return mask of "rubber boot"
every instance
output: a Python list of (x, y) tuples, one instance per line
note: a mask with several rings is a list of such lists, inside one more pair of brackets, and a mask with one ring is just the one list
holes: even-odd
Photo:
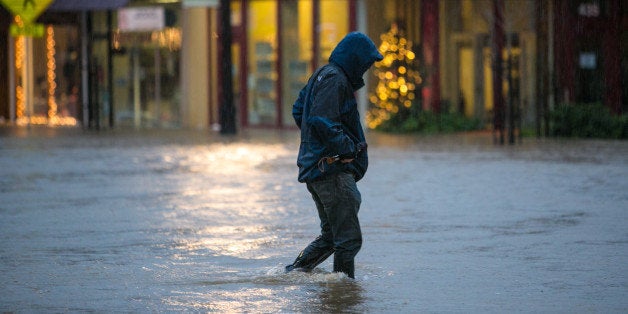
[(334, 259), (334, 272), (341, 272), (345, 274), (350, 278), (354, 279), (354, 261), (353, 259), (347, 260), (343, 259), (338, 255), (340, 254), (335, 254)]
[(285, 271), (288, 272), (294, 270), (306, 272), (309, 272), (321, 263), (327, 259), (330, 255), (334, 253), (334, 248), (326, 244), (324, 240), (320, 236), (315, 240), (303, 250), (300, 253), (293, 263), (285, 267)]

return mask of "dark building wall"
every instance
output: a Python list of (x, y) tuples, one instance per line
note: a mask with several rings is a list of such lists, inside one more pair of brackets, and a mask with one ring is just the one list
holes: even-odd
[[(621, 50), (622, 26), (622, 10), (620, 0), (605, 0), (597, 2), (565, 0), (556, 0), (555, 5), (555, 13), (554, 26), (556, 74), (555, 83), (556, 103), (599, 102), (604, 104), (613, 112), (617, 114), (621, 113), (622, 93), (621, 70), (622, 54)], [(587, 9), (592, 2), (600, 6), (593, 9)], [(593, 57), (590, 65), (586, 64), (587, 55)]]
[(10, 53), (9, 45), (8, 30), (12, 17), (11, 15), (4, 7), (0, 6), (0, 83), (0, 116), (7, 120), (10, 120), (9, 113), (9, 73), (8, 69), (9, 65), (9, 51)]

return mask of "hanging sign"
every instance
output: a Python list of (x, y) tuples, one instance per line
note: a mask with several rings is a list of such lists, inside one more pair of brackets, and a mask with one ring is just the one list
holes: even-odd
[(157, 7), (137, 7), (123, 8), (118, 10), (118, 28), (123, 32), (131, 32), (154, 31), (162, 30), (165, 26), (165, 12), (164, 7), (155, 6)]
[(219, 7), (219, 0), (183, 0), (182, 4), (184, 8), (185, 7), (204, 7), (215, 8)]

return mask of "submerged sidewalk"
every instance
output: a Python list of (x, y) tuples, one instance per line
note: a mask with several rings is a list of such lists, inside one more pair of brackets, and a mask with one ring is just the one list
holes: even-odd
[(628, 311), (628, 193), (628, 141), (528, 139), (514, 146), (494, 146), (490, 134), (407, 136), (368, 133), (370, 164), (366, 177), (358, 183), (363, 199), (360, 215), (365, 244), (357, 257), (355, 282), (332, 273), (329, 260), (313, 274), (284, 274), (281, 270), (318, 232), (318, 223), (312, 200), (303, 185), (296, 182), (296, 152), (299, 138), (296, 131), (250, 130), (229, 138), (205, 131), (143, 131), (121, 130), (96, 132), (73, 129), (38, 129), (0, 128), (0, 311), (30, 312), (105, 311), (155, 312), (169, 311), (414, 313), (419, 312), (585, 312), (624, 313)]

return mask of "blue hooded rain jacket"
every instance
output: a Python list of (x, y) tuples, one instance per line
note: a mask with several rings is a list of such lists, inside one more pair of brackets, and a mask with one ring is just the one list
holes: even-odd
[[(365, 143), (365, 138), (354, 92), (364, 86), (363, 74), (372, 66), (375, 61), (379, 61), (383, 58), (370, 38), (360, 32), (352, 32), (343, 38), (333, 51), (329, 59), (329, 64), (318, 69), (310, 78), (306, 86), (301, 90), (298, 98), (294, 104), (292, 113), (295, 121), (301, 132), (301, 140), (297, 163), (299, 170), (298, 181), (303, 182), (312, 182), (322, 179), (326, 176), (343, 171), (352, 172), (357, 181), (363, 177), (368, 167), (368, 155), (365, 149), (361, 150), (359, 143)], [(329, 164), (321, 160), (323, 157), (354, 158), (351, 163), (343, 163), (339, 161)]]

